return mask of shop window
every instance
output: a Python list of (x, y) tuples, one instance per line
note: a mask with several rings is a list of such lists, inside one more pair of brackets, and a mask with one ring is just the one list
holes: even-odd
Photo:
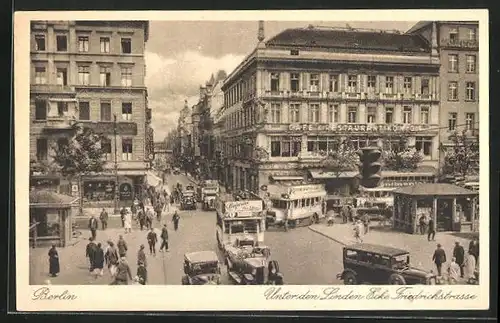
[(301, 137), (276, 137), (271, 140), (271, 157), (293, 157), (298, 156), (301, 149)]
[(83, 184), (83, 193), (85, 198), (89, 201), (110, 201), (114, 200), (115, 196), (115, 181), (85, 181)]
[(432, 153), (432, 137), (423, 137), (417, 136), (416, 139), (416, 143), (415, 147), (417, 151), (421, 152), (424, 156), (426, 156), (430, 157)]
[(132, 139), (122, 139), (122, 160), (127, 161), (128, 161), (132, 160), (133, 146)]
[(58, 211), (54, 210), (50, 211), (46, 209), (35, 209), (30, 211), (30, 223), (34, 222), (38, 222), (36, 229), (37, 237), (49, 237), (60, 238), (60, 217)]

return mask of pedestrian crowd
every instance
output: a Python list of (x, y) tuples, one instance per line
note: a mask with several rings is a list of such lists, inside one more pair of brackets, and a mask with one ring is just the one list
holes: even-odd
[(447, 255), (441, 244), (438, 243), (435, 251), (432, 257), (432, 259), (436, 267), (438, 276), (443, 282), (447, 282), (450, 284), (456, 284), (463, 280), (468, 284), (477, 284), (479, 280), (479, 240), (476, 238), (471, 240), (468, 247), (468, 251), (466, 253), (463, 246), (457, 241), (452, 251), (452, 255), (451, 260), (446, 271), (447, 276), (445, 279), (445, 273), (443, 270), (443, 265), (445, 265), (447, 261)]

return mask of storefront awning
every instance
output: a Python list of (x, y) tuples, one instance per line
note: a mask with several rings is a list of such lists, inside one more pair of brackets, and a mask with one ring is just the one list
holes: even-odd
[(159, 186), (163, 184), (162, 179), (157, 176), (153, 173), (149, 171), (148, 171), (146, 175), (146, 180), (148, 185), (155, 187)]
[(337, 173), (338, 172), (333, 172), (318, 170), (314, 171), (309, 171), (310, 174), (313, 179), (323, 179), (344, 178), (352, 178), (356, 177), (359, 173), (360, 172), (354, 171), (348, 171)]
[(305, 179), (301, 176), (276, 176), (274, 175), (270, 177), (275, 181), (299, 181)]

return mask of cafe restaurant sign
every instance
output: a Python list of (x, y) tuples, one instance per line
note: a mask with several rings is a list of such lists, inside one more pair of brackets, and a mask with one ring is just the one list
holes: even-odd
[(409, 124), (299, 124), (290, 124), (289, 129), (291, 131), (321, 131), (328, 132), (357, 133), (361, 132), (364, 133), (368, 132), (375, 133), (390, 133), (411, 132), (415, 132), (423, 130), (428, 129), (429, 125)]

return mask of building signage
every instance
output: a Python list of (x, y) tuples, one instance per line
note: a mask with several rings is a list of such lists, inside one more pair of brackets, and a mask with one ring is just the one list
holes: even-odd
[(427, 125), (409, 124), (289, 124), (289, 131), (318, 131), (341, 132), (371, 132), (376, 133), (399, 132), (416, 132), (422, 130), (424, 130), (429, 127)]
[(132, 187), (131, 185), (127, 183), (122, 183), (119, 188), (119, 192), (120, 200), (131, 200), (132, 198)]
[(303, 193), (318, 192), (325, 192), (324, 187), (320, 184), (311, 184), (309, 185), (304, 185), (292, 187), (291, 186), (288, 190), (288, 194), (291, 195), (299, 194)]
[(430, 183), (433, 181), (384, 181), (383, 183), (383, 187), (392, 187), (390, 188), (405, 187), (420, 184), (426, 183)]
[(261, 212), (263, 208), (261, 200), (246, 200), (242, 201), (238, 201), (226, 202), (225, 205), (225, 211), (228, 213), (250, 212)]

